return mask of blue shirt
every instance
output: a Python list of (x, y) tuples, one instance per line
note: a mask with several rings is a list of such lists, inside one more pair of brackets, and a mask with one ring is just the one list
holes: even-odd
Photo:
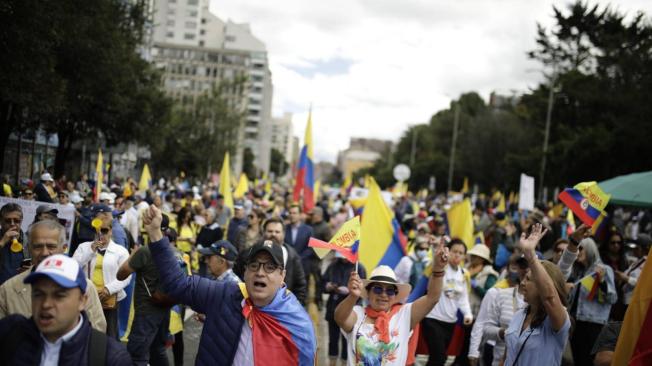
[(514, 362), (522, 346), (523, 349), (517, 361), (518, 365), (527, 366), (540, 366), (560, 365), (562, 355), (568, 339), (570, 327), (570, 317), (566, 313), (566, 319), (563, 325), (559, 331), (555, 332), (550, 322), (550, 317), (546, 317), (542, 324), (534, 329), (530, 327), (521, 332), (522, 325), (526, 317), (526, 308), (517, 311), (505, 332), (506, 352), (506, 357), (505, 366), (515, 366)]

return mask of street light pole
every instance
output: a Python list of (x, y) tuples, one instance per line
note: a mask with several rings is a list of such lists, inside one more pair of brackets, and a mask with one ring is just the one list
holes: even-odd
[(410, 165), (411, 169), (414, 169), (415, 158), (416, 150), (417, 135), (416, 126), (415, 126), (413, 127), (412, 128), (412, 143), (411, 148)]
[(454, 169), (454, 165), (456, 146), (458, 132), (459, 118), (459, 103), (455, 103), (454, 121), (453, 132), (451, 147), (451, 151), (449, 161), (448, 184), (448, 191), (452, 191), (452, 184)]
[(550, 84), (549, 90), (545, 129), (544, 140), (542, 155), (542, 159), (540, 168), (539, 181), (539, 200), (543, 200), (544, 184), (545, 170), (546, 166), (548, 149), (551, 120), (551, 116), (553, 108), (554, 98), (554, 91), (556, 80), (556, 74), (553, 74)]

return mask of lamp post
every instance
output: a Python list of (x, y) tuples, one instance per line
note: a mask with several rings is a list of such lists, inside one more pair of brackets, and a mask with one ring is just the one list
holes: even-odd
[(545, 171), (546, 166), (548, 149), (552, 110), (553, 110), (555, 86), (557, 77), (555, 72), (551, 78), (549, 88), (548, 101), (546, 117), (545, 131), (544, 136), (544, 140), (540, 170), (539, 179), (539, 200), (543, 200), (544, 185)]

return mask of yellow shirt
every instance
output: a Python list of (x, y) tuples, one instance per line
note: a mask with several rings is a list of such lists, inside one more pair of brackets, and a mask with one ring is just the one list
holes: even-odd
[(92, 281), (95, 286), (98, 290), (102, 290), (104, 288), (103, 269), (103, 255), (98, 253), (96, 260), (95, 266), (92, 275)]
[[(179, 230), (178, 238), (189, 238), (196, 239), (195, 231), (191, 226), (187, 225), (183, 225)], [(181, 251), (185, 253), (189, 253), (192, 249), (192, 245), (189, 241), (185, 240), (178, 239), (176, 245), (177, 243), (177, 248)]]

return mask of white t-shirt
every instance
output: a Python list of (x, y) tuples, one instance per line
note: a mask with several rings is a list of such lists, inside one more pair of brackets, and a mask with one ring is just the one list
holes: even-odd
[[(409, 338), (412, 332), (410, 328), (411, 312), (412, 303), (408, 303), (403, 305), (397, 313), (391, 317), (389, 322), (390, 344), (383, 343), (378, 340), (379, 336), (375, 330), (373, 323), (364, 323), (366, 317), (364, 309), (360, 306), (354, 306), (353, 310), (357, 316), (357, 320), (351, 332), (349, 333), (342, 332), (347, 341), (347, 366), (366, 365), (405, 366), (407, 358)], [(356, 348), (353, 347), (354, 341)]]

